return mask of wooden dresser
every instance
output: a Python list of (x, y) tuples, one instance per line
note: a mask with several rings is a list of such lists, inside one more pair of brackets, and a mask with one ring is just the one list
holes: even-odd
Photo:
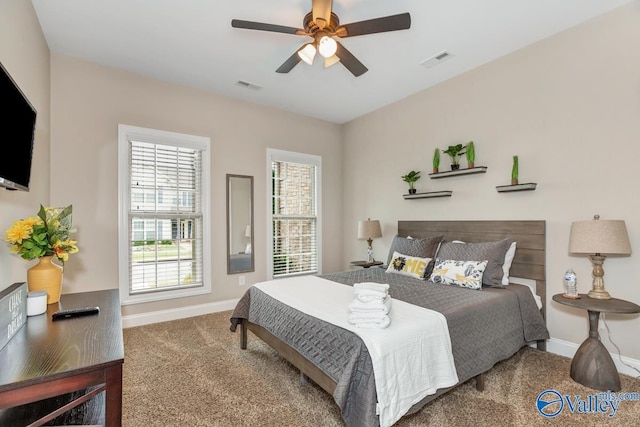
[[(42, 425), (52, 419), (57, 424), (103, 424), (109, 427), (121, 425), (122, 413), (122, 367), (124, 360), (124, 351), (120, 303), (118, 289), (63, 295), (59, 303), (49, 305), (46, 314), (28, 317), (27, 322), (0, 352), (0, 425)], [(59, 309), (99, 306), (100, 314), (54, 321), (50, 316)]]

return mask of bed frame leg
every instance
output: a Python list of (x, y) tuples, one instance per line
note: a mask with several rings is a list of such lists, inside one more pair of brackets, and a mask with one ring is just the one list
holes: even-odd
[(476, 383), (476, 389), (479, 391), (484, 391), (485, 389), (485, 375), (483, 372), (475, 377)]
[(538, 340), (537, 343), (537, 349), (541, 351), (546, 351), (546, 340)]
[(300, 373), (300, 384), (305, 385), (309, 384), (308, 383), (308, 378), (301, 370)]
[(244, 350), (248, 349), (247, 348), (247, 320), (243, 319), (241, 323), (240, 334), (240, 348)]

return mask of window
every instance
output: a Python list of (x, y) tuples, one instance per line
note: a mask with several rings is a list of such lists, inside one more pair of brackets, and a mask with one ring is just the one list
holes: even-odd
[(320, 272), (320, 237), (321, 233), (320, 206), (321, 158), (317, 156), (268, 149), (268, 165), (270, 188), (271, 208), (269, 226), (271, 238), (270, 247), (269, 278), (306, 274), (315, 274)]
[(209, 243), (205, 236), (209, 236), (209, 138), (188, 135), (123, 125), (119, 126), (119, 247), (121, 300), (123, 304), (143, 302), (207, 293), (211, 292)]

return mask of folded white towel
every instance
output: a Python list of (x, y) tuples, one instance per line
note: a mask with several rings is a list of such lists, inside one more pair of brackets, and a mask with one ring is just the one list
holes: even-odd
[(371, 312), (388, 314), (391, 308), (391, 298), (388, 296), (381, 300), (378, 299), (366, 302), (363, 302), (356, 298), (348, 306), (349, 310), (354, 313), (371, 313)]
[(381, 312), (377, 313), (357, 313), (351, 312), (348, 316), (348, 320), (350, 324), (367, 323), (379, 323), (385, 320), (386, 317), (390, 317), (386, 314)]
[(391, 321), (390, 317), (389, 316), (385, 316), (383, 320), (379, 322), (372, 322), (368, 323), (366, 322), (356, 323), (355, 326), (359, 328), (368, 329), (382, 329), (386, 328), (390, 325)]
[(389, 289), (389, 284), (384, 284), (372, 282), (361, 282), (359, 283), (355, 283), (353, 286), (355, 290), (363, 290), (363, 289), (381, 292), (382, 293), (387, 294)]
[(371, 302), (376, 302), (383, 301), (388, 295), (388, 293), (381, 292), (377, 291), (362, 289), (364, 290), (354, 290), (355, 298), (360, 301), (364, 303)]

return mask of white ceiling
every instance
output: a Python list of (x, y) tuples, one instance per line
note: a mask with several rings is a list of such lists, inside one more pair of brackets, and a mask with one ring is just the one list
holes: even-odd
[[(407, 12), (411, 14), (411, 29), (342, 39), (341, 43), (370, 70), (356, 79), (341, 63), (325, 70), (317, 57), (312, 67), (301, 61), (289, 74), (279, 74), (274, 71), (303, 44), (311, 40), (304, 36), (231, 28), (233, 18), (301, 28), (304, 15), (312, 9), (310, 0), (32, 0), (50, 51), (227, 96), (339, 123), (344, 123), (530, 44), (632, 1), (622, 0), (335, 0), (332, 8), (343, 24)], [(420, 65), (425, 60), (444, 51), (454, 56), (431, 69)], [(240, 80), (261, 86), (261, 90), (246, 89), (235, 84)]]

